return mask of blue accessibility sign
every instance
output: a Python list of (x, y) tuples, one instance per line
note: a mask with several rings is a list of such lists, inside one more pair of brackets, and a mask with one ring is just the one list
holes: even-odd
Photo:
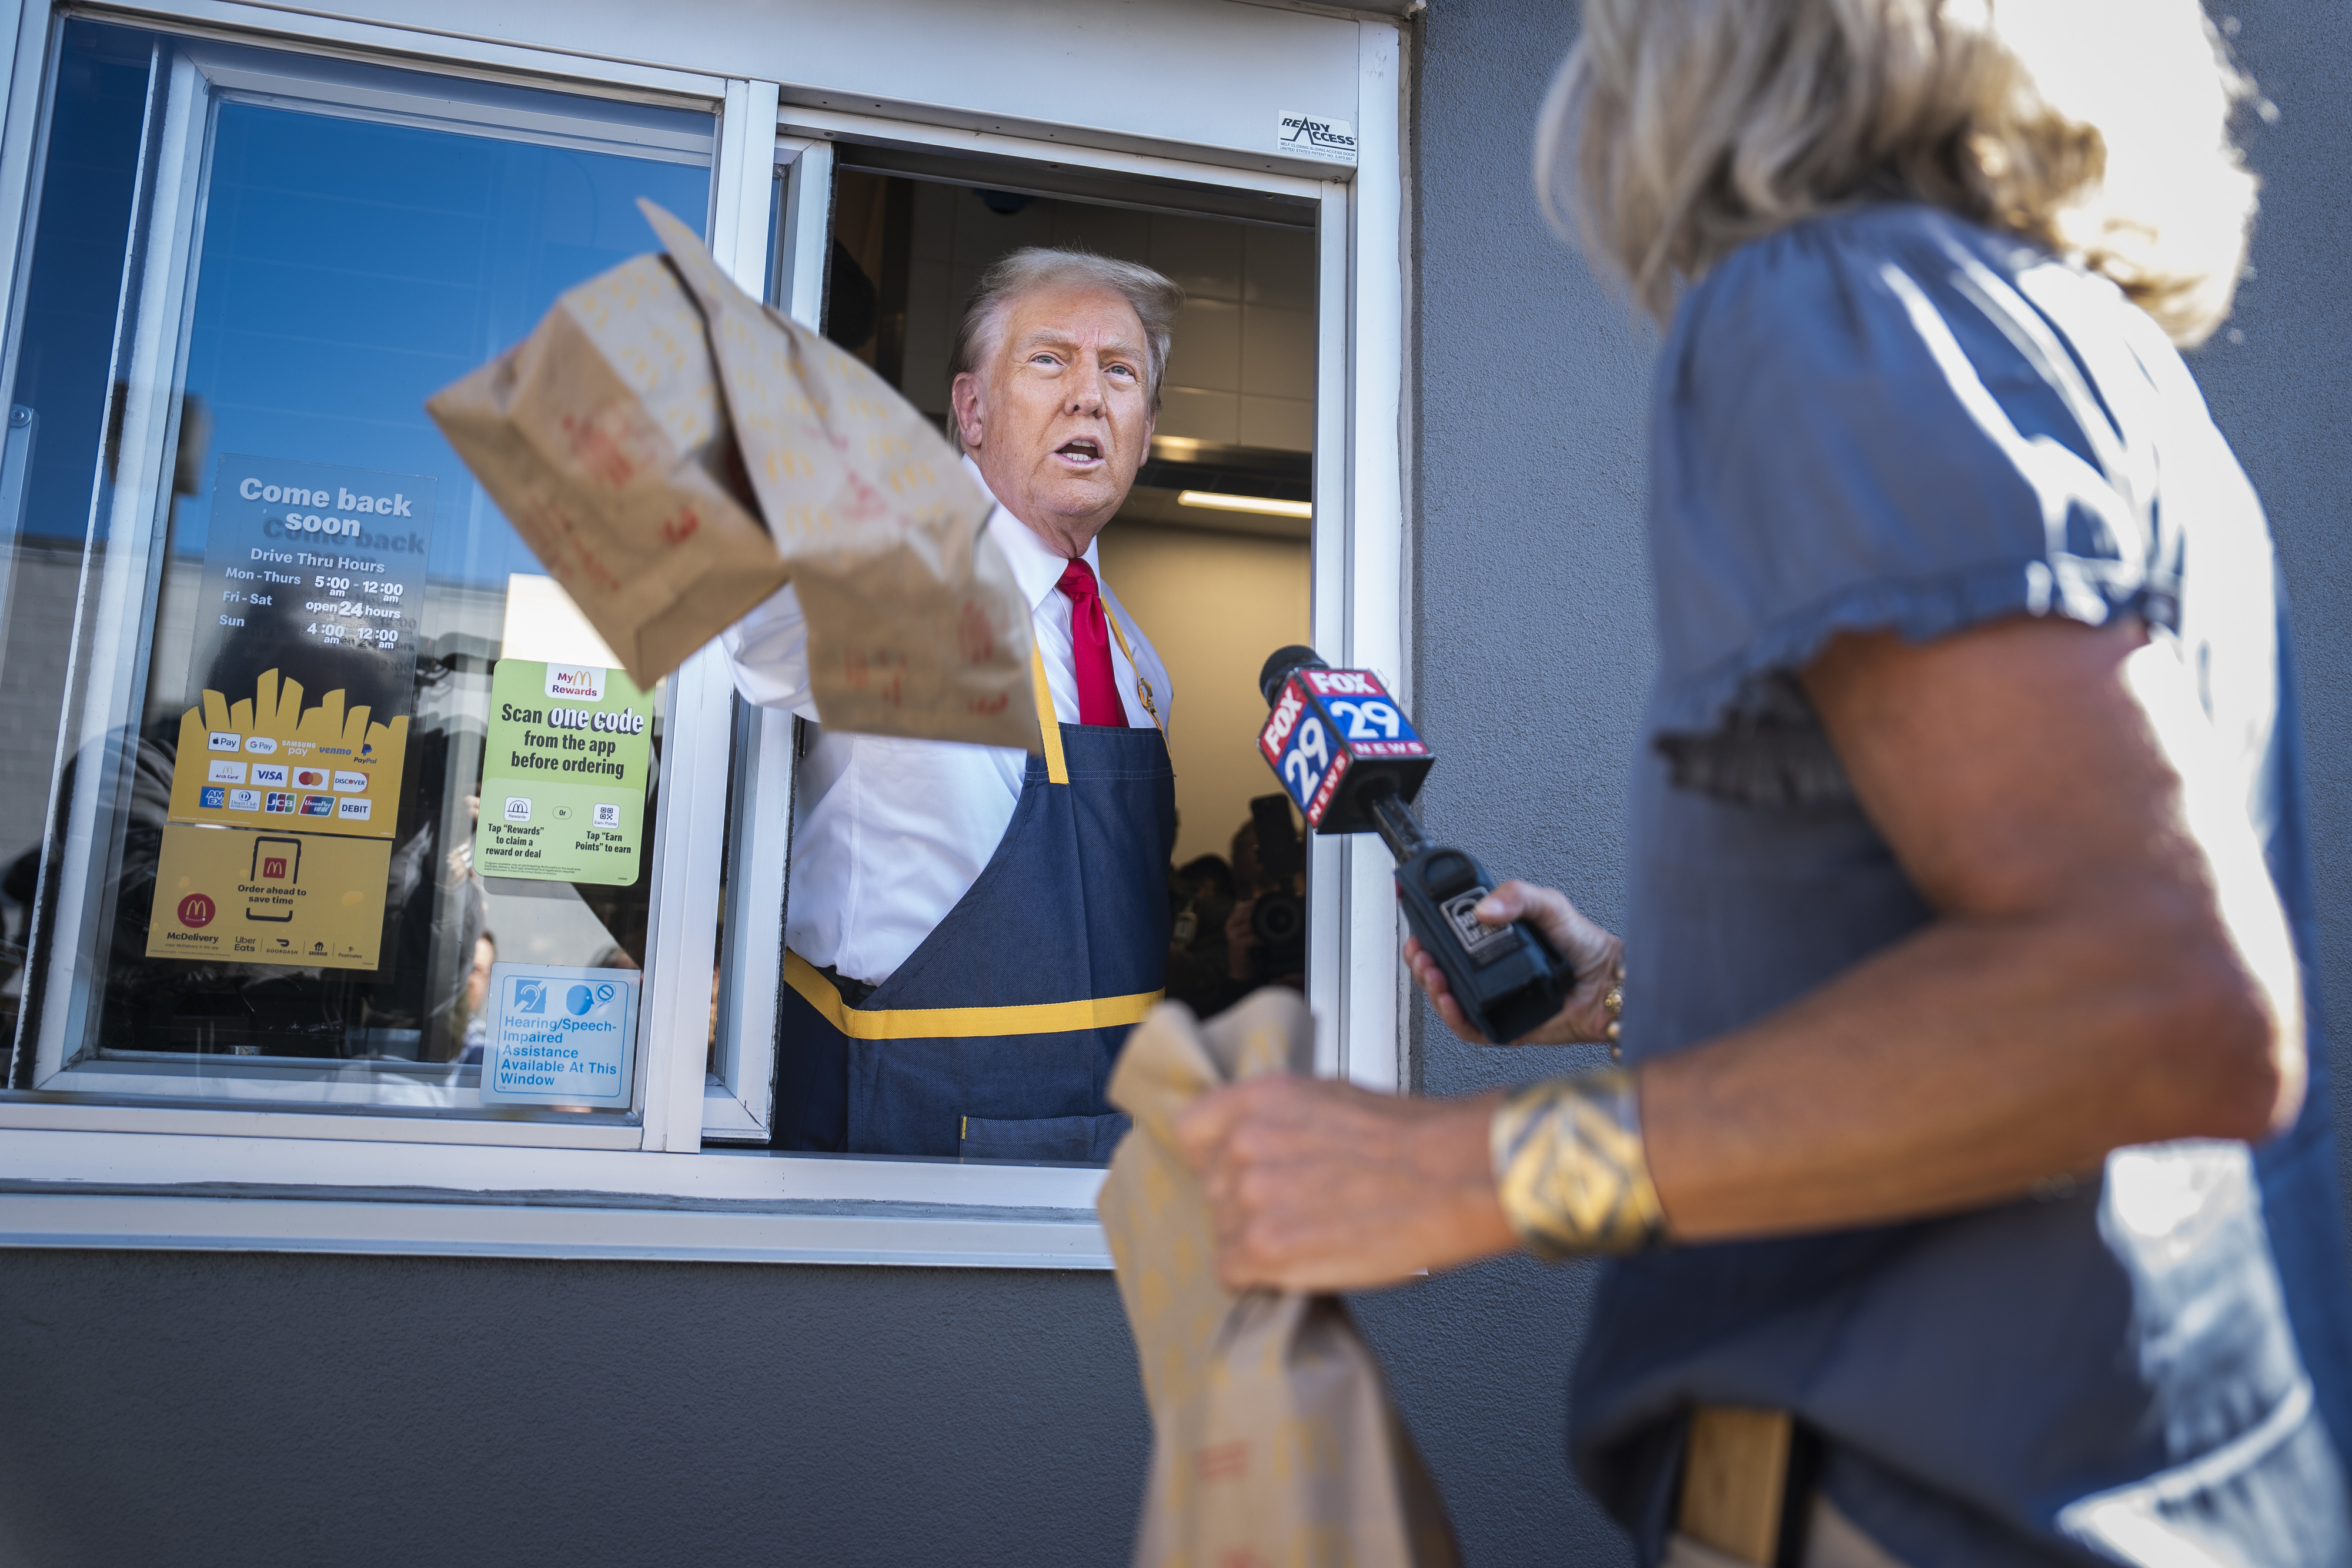
[(635, 1029), (642, 973), (635, 969), (583, 968), (500, 963), (493, 965), (480, 1092), (485, 1104), (555, 1104), (626, 1109), (632, 1103)]

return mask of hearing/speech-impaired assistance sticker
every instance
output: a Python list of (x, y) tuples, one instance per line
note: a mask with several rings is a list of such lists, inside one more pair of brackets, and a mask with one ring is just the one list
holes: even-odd
[(1282, 111), (1277, 118), (1276, 147), (1278, 152), (1353, 165), (1358, 162), (1358, 143), (1351, 121), (1297, 111)]
[(480, 1097), (485, 1104), (556, 1104), (625, 1109), (631, 1104), (634, 1036), (640, 971), (629, 969), (572, 967), (496, 963), (491, 971), (488, 1026), (481, 1072)]

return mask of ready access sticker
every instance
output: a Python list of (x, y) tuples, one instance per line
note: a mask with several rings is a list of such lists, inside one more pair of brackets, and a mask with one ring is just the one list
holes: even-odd
[(1278, 116), (1276, 143), (1279, 152), (1351, 165), (1358, 162), (1357, 141), (1351, 121), (1296, 111), (1284, 111)]
[(634, 1031), (640, 972), (633, 969), (569, 967), (501, 963), (492, 965), (488, 1029), (481, 1070), (480, 1098), (485, 1104), (554, 1104), (625, 1109), (631, 1103)]

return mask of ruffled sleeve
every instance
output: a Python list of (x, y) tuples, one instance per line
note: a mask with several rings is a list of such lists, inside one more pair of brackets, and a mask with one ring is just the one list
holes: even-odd
[(2137, 423), (2102, 400), (2139, 395), (2102, 362), (2095, 380), (2075, 341), (2126, 342), (2112, 312), (2136, 312), (2112, 287), (1930, 209), (1893, 206), (1801, 225), (1738, 250), (1685, 298), (1661, 364), (1653, 435), (1652, 555), (1661, 657), (1653, 737), (1682, 786), (1760, 804), (1843, 796), (1843, 777), (1794, 677), (1841, 631), (1890, 630), (1921, 642), (2009, 614), (2062, 615), (2095, 625), (2123, 612), (2170, 626), (2177, 617), (2179, 549), (2162, 536), (2151, 463), (2118, 433)]

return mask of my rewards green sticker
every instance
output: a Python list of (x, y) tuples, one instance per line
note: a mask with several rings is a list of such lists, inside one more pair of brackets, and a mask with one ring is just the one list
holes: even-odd
[(506, 658), (495, 665), (475, 852), (476, 869), (483, 875), (622, 885), (637, 880), (650, 754), (651, 703), (621, 670)]

